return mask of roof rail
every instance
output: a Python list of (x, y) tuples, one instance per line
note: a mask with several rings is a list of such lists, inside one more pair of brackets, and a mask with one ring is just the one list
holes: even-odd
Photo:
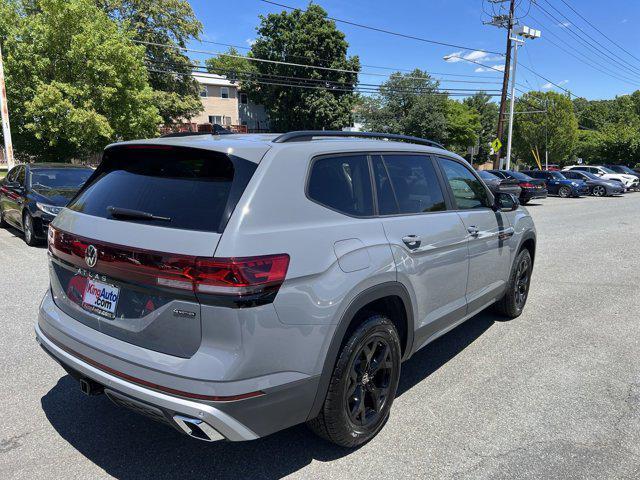
[(328, 131), (321, 131), (309, 130), (307, 131), (294, 131), (283, 134), (272, 140), (275, 143), (285, 143), (292, 142), (311, 141), (315, 137), (348, 137), (365, 138), (385, 140), (396, 140), (411, 143), (435, 147), (443, 149), (445, 147), (434, 141), (417, 137), (405, 135), (373, 132)]

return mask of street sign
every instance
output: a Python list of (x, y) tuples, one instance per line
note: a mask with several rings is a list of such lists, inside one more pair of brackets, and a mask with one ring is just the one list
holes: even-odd
[(501, 140), (497, 138), (490, 144), (494, 152), (498, 152), (501, 149), (502, 145)]
[(583, 159), (582, 158), (578, 158), (577, 161), (577, 162), (580, 166), (583, 162)]

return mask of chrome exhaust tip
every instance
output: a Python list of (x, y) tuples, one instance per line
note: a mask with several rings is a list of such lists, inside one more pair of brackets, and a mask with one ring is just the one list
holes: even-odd
[(210, 442), (224, 439), (225, 438), (211, 426), (203, 420), (174, 414), (173, 419), (180, 428), (185, 433), (190, 436), (197, 439)]

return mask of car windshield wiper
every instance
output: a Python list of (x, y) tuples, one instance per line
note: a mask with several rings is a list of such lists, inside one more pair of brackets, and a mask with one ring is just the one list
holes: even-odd
[(159, 216), (153, 214), (149, 212), (112, 206), (108, 206), (107, 210), (111, 215), (113, 217), (117, 219), (133, 219), (150, 220), (165, 221), (170, 222), (171, 218), (167, 217)]

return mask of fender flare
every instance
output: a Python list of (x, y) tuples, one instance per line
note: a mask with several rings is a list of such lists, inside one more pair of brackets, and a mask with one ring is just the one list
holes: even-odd
[(407, 316), (407, 334), (405, 350), (402, 361), (407, 360), (413, 349), (414, 333), (415, 327), (413, 309), (409, 293), (402, 283), (395, 281), (390, 281), (371, 287), (361, 292), (352, 300), (342, 316), (335, 330), (325, 357), (323, 366), (318, 385), (316, 396), (309, 414), (308, 420), (315, 418), (319, 413), (325, 400), (334, 368), (348, 328), (358, 311), (367, 304), (387, 296), (397, 296), (402, 300)]

